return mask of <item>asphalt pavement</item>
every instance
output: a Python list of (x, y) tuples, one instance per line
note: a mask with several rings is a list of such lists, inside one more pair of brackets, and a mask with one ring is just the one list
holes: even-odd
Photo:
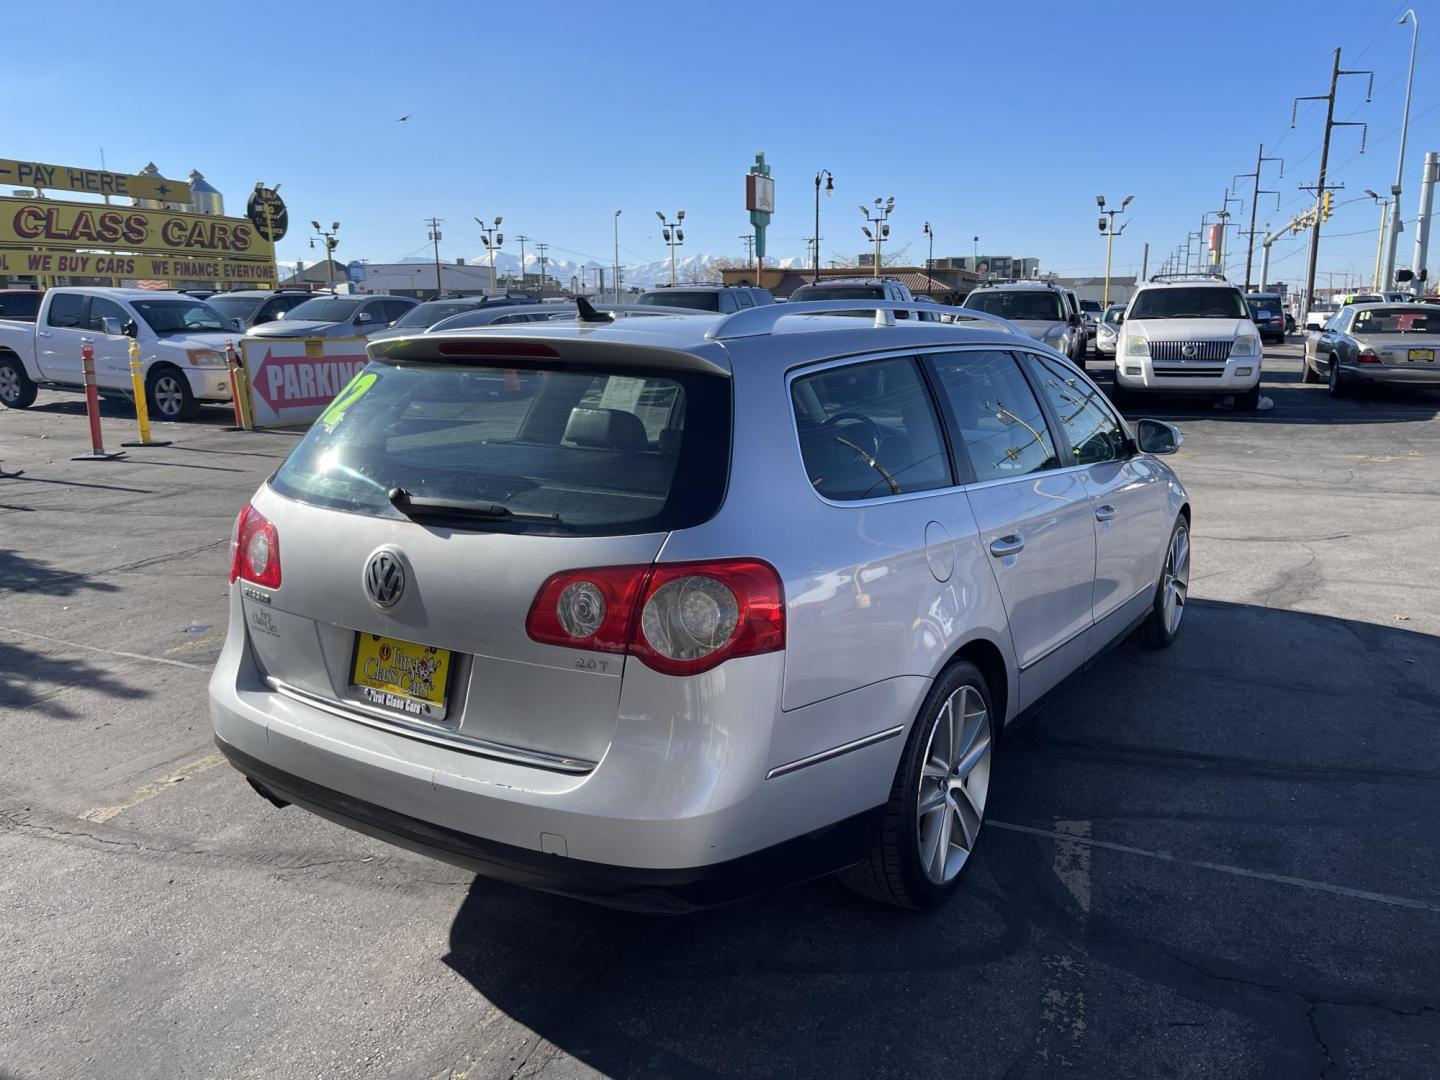
[[(1178, 423), (1187, 441), (1173, 462), (1193, 496), (1192, 603), (1176, 646), (1156, 654), (1126, 642), (1001, 744), (986, 831), (962, 891), (941, 911), (919, 915), (872, 905), (827, 879), (695, 917), (660, 918), (618, 913), (488, 882), (257, 797), (213, 750), (204, 691), (225, 625), (228, 536), (237, 510), (296, 442), (293, 433), (229, 433), (222, 410), (189, 425), (156, 425), (174, 446), (132, 449), (121, 462), (71, 462), (89, 445), (79, 398), (47, 392), (29, 412), (0, 412), (0, 475), (0, 533), (0, 1077), (753, 1077), (1432, 1077), (1440, 1073), (1440, 401), (1440, 393), (1371, 395), (1341, 402), (1299, 381), (1296, 345), (1267, 351), (1264, 409), (1247, 415), (1184, 399), (1129, 407)], [(127, 405), (105, 404), (107, 443), (134, 437)]]

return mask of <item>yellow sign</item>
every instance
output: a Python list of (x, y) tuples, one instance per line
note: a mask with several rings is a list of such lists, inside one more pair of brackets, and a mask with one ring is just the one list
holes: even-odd
[(0, 276), (56, 276), (130, 278), (149, 280), (226, 282), (264, 285), (278, 282), (277, 269), (273, 261), (238, 261), (203, 255), (158, 256), (102, 254), (83, 252), (34, 249), (28, 250), (0, 249)]
[(82, 169), (24, 161), (0, 159), (0, 185), (10, 184), (44, 189), (77, 191), (100, 195), (127, 197), (168, 202), (186, 202), (192, 197), (189, 183), (150, 176), (114, 173), (102, 170)]
[(248, 258), (274, 262), (274, 246), (260, 237), (252, 223), (244, 219), (117, 206), (0, 197), (0, 247), (33, 247), (54, 250), (99, 249), (172, 256), (185, 255), (218, 258)]

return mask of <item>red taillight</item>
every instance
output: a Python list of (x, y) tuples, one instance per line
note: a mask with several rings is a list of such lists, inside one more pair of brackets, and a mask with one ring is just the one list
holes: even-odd
[(270, 589), (279, 588), (282, 582), (278, 533), (272, 523), (251, 505), (247, 504), (238, 517), (232, 539), (232, 560), (229, 579), (232, 584), (240, 578)]
[(1362, 364), (1377, 364), (1381, 362), (1379, 357), (1376, 352), (1372, 349), (1367, 348), (1359, 353), (1358, 358), (1358, 362)]
[(656, 671), (676, 675), (699, 674), (735, 657), (781, 650), (786, 640), (783, 587), (777, 572), (767, 563), (750, 559), (728, 559), (702, 562), (576, 570), (554, 575), (541, 586), (527, 618), (527, 633), (538, 642), (589, 650), (629, 653)]

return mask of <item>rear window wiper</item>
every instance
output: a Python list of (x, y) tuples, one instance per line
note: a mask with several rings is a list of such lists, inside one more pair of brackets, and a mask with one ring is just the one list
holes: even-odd
[(413, 495), (401, 487), (389, 489), (388, 496), (391, 505), (413, 520), (443, 518), (473, 520), (560, 523), (559, 513), (514, 510), (501, 504), (487, 502), (433, 498)]

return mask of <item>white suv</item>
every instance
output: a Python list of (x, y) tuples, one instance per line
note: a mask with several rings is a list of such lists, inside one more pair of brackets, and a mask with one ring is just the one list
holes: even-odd
[(1027, 334), (1060, 352), (1083, 369), (1089, 340), (1078, 301), (1073, 293), (1052, 282), (1031, 280), (979, 284), (963, 301), (963, 306), (1003, 318), (1017, 325)]
[(1116, 341), (1115, 387), (1119, 394), (1144, 391), (1232, 396), (1237, 409), (1249, 411), (1258, 407), (1262, 354), (1260, 335), (1244, 297), (1236, 286), (1220, 278), (1188, 278), (1177, 280), (1154, 279), (1137, 290), (1119, 323)]

